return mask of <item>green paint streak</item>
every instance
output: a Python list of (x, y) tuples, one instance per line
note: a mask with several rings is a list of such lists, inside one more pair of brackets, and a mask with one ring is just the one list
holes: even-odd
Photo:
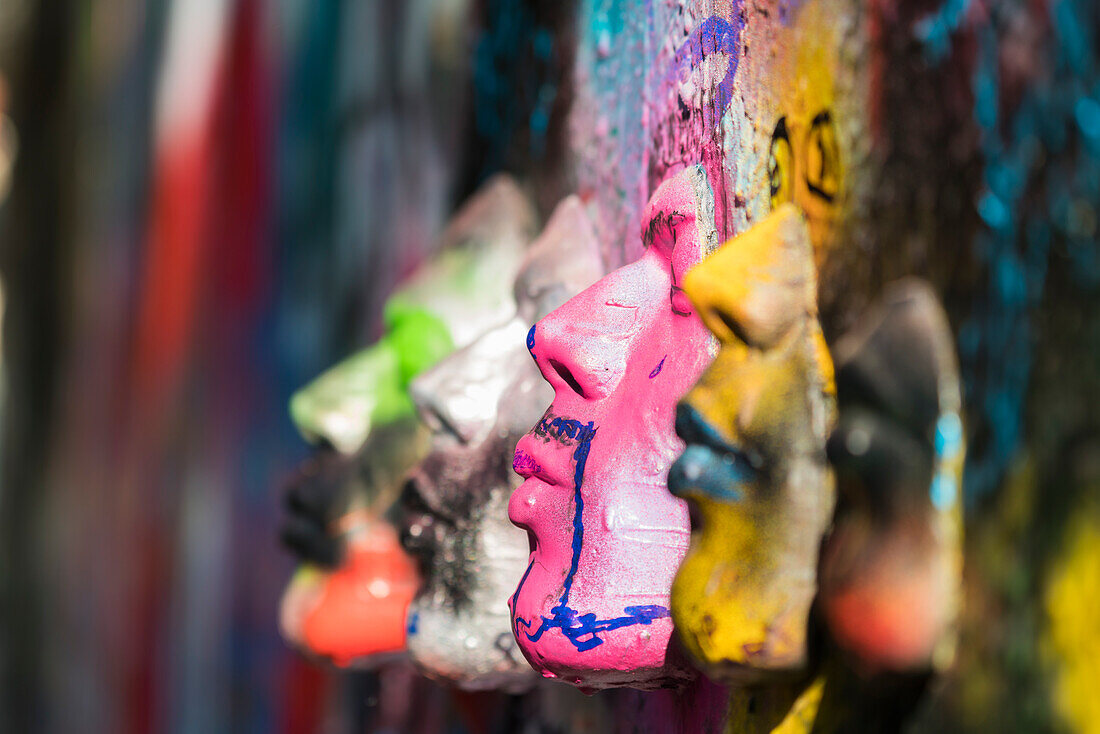
[(389, 329), (388, 338), (397, 354), (402, 392), (407, 392), (408, 385), (415, 376), (438, 362), (454, 349), (453, 339), (444, 321), (437, 315), (426, 309), (402, 305), (386, 308), (385, 320)]
[(414, 406), (408, 394), (409, 383), (416, 375), (436, 363), (453, 350), (453, 340), (443, 320), (426, 309), (391, 301), (385, 311), (386, 334), (375, 343), (339, 363), (292, 396), (289, 407), (291, 417), (301, 433), (310, 441), (327, 440), (340, 451), (350, 453), (358, 449), (376, 427), (414, 416)]

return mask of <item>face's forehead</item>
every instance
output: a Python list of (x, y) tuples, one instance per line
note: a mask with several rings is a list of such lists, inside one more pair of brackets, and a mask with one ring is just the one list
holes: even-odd
[(521, 305), (528, 305), (538, 300), (539, 296), (563, 280), (567, 266), (563, 253), (554, 253), (551, 248), (537, 248), (531, 252), (517, 274), (515, 291), (517, 303)]
[(670, 264), (677, 281), (690, 269), (700, 262), (708, 251), (714, 248), (717, 237), (713, 222), (713, 206), (706, 174), (699, 165), (685, 170), (660, 185), (645, 209), (641, 236), (644, 247)]
[(599, 245), (592, 223), (580, 200), (574, 195), (563, 200), (553, 212), (544, 230), (531, 247), (517, 274), (515, 292), (516, 300), (523, 317), (539, 319), (569, 297), (583, 290), (596, 281), (603, 273), (603, 266), (599, 251)]

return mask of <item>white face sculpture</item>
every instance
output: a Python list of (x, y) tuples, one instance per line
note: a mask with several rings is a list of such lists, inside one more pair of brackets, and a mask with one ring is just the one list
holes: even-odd
[(422, 418), (432, 432), (432, 451), (411, 473), (402, 497), (402, 542), (419, 560), (424, 584), (409, 610), (407, 647), (414, 661), (429, 675), (453, 682), (464, 688), (519, 690), (530, 686), (537, 677), (515, 647), (506, 601), (524, 570), (529, 549), (525, 533), (508, 523), (508, 500), (519, 480), (512, 470), (513, 447), (540, 415), (552, 395), (526, 350), (527, 335), (532, 323), (595, 281), (602, 272), (596, 240), (580, 201), (572, 196), (559, 205), (521, 267), (515, 286), (515, 314), (415, 379), (410, 390)]

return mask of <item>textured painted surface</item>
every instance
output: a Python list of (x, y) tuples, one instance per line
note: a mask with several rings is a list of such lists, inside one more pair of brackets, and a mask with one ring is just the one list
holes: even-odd
[(383, 515), (396, 499), (401, 475), (421, 457), (425, 445), (417, 427), (409, 422), (415, 406), (406, 392), (413, 377), (456, 345), (465, 346), (513, 312), (512, 282), (533, 231), (533, 207), (512, 180), (500, 176), (487, 183), (451, 220), (440, 252), (403, 284), (386, 305), (387, 323), (392, 329), (377, 343), (332, 369), (292, 398), (291, 409), (297, 424), (305, 437), (325, 441), (346, 453), (358, 453), (364, 476), (350, 475), (344, 492), (334, 492), (320, 517), (311, 518), (311, 530), (347, 544), (346, 562), (333, 573), (316, 568), (295, 575), (283, 596), (281, 618), (284, 637), (314, 655), (328, 658), (340, 665), (373, 663), (372, 656), (400, 651), (405, 648), (407, 607), (419, 585), (414, 562), (399, 548), (396, 532)]
[(673, 431), (674, 404), (710, 360), (712, 341), (680, 288), (684, 273), (717, 245), (710, 191), (702, 167), (692, 167), (663, 184), (653, 196), (641, 236), (647, 249), (639, 261), (615, 271), (538, 322), (529, 341), (531, 355), (554, 391), (554, 402), (516, 449), (515, 466), (525, 480), (509, 501), (509, 518), (531, 534), (531, 561), (510, 602), (515, 634), (522, 651), (538, 672), (590, 689), (620, 685), (655, 687), (691, 677), (694, 673), (670, 654), (669, 586), (688, 543), (689, 527), (685, 505), (667, 492), (666, 472), (680, 446)]
[(681, 641), (712, 677), (742, 684), (759, 681), (771, 674), (797, 672), (808, 663), (807, 639), (810, 607), (816, 592), (817, 552), (833, 514), (833, 480), (826, 466), (825, 441), (836, 415), (831, 363), (816, 316), (817, 289), (809, 230), (799, 211), (789, 203), (692, 270), (685, 280), (685, 292), (721, 346), (716, 360), (680, 404), (675, 427), (688, 446), (669, 472), (669, 489), (689, 502), (697, 519), (691, 549), (677, 575), (672, 594), (673, 615)]
[(514, 447), (553, 396), (526, 351), (531, 324), (596, 281), (603, 273), (595, 235), (580, 200), (570, 196), (558, 206), (522, 264), (515, 282), (515, 314), (412, 381), (411, 395), (432, 434), (432, 451), (411, 473), (402, 498), (402, 542), (420, 561), (426, 582), (408, 612), (408, 646), (411, 657), (425, 673), (469, 689), (528, 689), (536, 676), (516, 648), (506, 601), (526, 566), (528, 547), (526, 535), (507, 521), (507, 502), (519, 479), (512, 470)]
[(848, 0), (818, 0), (754, 7), (728, 0), (694, 2), (589, 0), (581, 6), (575, 82), (577, 99), (572, 112), (571, 135), (579, 190), (597, 203), (602, 244), (612, 265), (634, 260), (642, 250), (632, 234), (641, 223), (645, 201), (661, 181), (688, 165), (703, 164), (714, 193), (716, 227), (722, 240), (735, 236), (772, 209), (771, 182), (786, 181), (776, 194), (804, 207), (818, 250), (826, 251), (835, 239), (833, 221), (837, 213), (857, 206), (866, 191), (850, 188), (844, 179), (864, 165), (870, 143), (866, 54), (867, 34), (859, 4)]
[(957, 363), (951, 333), (937, 297), (925, 282), (912, 280), (891, 285), (884, 294), (881, 305), (870, 312), (834, 346), (841, 422), (829, 442), (829, 458), (837, 470), (838, 508), (834, 528), (822, 548), (820, 604), (832, 638), (862, 670), (903, 672), (945, 668), (953, 661), (962, 567), (962, 470), (965, 451)]

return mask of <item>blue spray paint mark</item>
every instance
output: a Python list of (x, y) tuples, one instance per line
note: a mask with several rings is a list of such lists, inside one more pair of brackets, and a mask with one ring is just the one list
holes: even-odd
[[(574, 484), (574, 509), (571, 564), (563, 583), (562, 593), (557, 604), (552, 608), (550, 617), (542, 616), (540, 626), (531, 633), (532, 622), (513, 614), (513, 629), (517, 636), (521, 625), (529, 641), (537, 642), (547, 630), (558, 629), (580, 653), (600, 646), (605, 641), (597, 634), (639, 624), (648, 626), (655, 620), (670, 617), (669, 610), (659, 605), (627, 606), (623, 611), (624, 616), (600, 620), (592, 613), (581, 614), (569, 606), (569, 600), (583, 545), (584, 534), (583, 517), (584, 499), (581, 490), (592, 438), (597, 430), (592, 421), (583, 425), (580, 421), (556, 417), (550, 420), (545, 416), (536, 427), (536, 432), (557, 439), (574, 439), (578, 442), (572, 457), (575, 461)], [(531, 569), (530, 564), (513, 596), (513, 611), (517, 599)]]
[(957, 481), (948, 468), (942, 464), (958, 457), (963, 445), (963, 427), (960, 417), (953, 411), (941, 415), (936, 424), (934, 438), (934, 447), (938, 468), (930, 487), (930, 499), (937, 510), (944, 511), (954, 506), (958, 497)]
[(940, 511), (944, 511), (954, 506), (957, 498), (957, 488), (955, 479), (945, 472), (940, 472), (933, 479), (930, 489), (930, 498), (935, 508)]
[(950, 412), (942, 415), (937, 422), (935, 430), (934, 446), (937, 457), (948, 460), (956, 457), (961, 449), (963, 434), (963, 429), (961, 420), (955, 412)]
[(685, 75), (697, 68), (709, 55), (726, 54), (728, 61), (726, 74), (713, 90), (713, 104), (704, 107), (704, 124), (708, 130), (716, 125), (733, 98), (734, 82), (740, 54), (740, 37), (743, 26), (743, 19), (738, 15), (732, 22), (716, 15), (709, 17), (696, 27), (675, 54), (667, 82), (674, 84), (684, 79)]
[(535, 335), (537, 324), (531, 326), (526, 338), (526, 346), (533, 359), (535, 356), (534, 352), (535, 342)]
[(407, 626), (406, 630), (408, 635), (413, 635), (417, 634), (418, 629), (419, 613), (414, 611), (410, 615), (407, 622)]
[(660, 373), (667, 358), (667, 353), (660, 361), (658, 365), (649, 373), (649, 379), (653, 379)]

